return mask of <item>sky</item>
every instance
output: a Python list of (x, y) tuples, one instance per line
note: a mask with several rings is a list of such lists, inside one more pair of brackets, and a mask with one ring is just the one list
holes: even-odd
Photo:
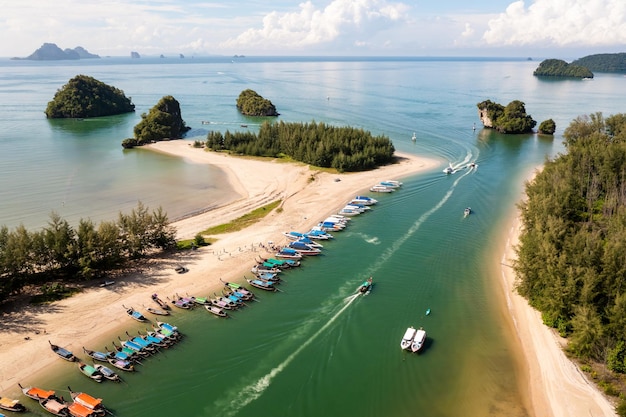
[(0, 0), (0, 57), (26, 57), (45, 43), (54, 43), (63, 49), (79, 46), (101, 56), (129, 56), (132, 50), (144, 56), (177, 56), (181, 53), (187, 56), (231, 55), (272, 56), (437, 56), (540, 57), (574, 59), (596, 53), (626, 52), (626, 0), (429, 0), (293, 0), (234, 0), (214, 1), (184, 0)]

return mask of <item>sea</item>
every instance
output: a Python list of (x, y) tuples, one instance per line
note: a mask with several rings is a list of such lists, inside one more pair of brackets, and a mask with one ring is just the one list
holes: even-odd
[[(21, 383), (64, 392), (68, 386), (101, 398), (116, 416), (258, 417), (262, 416), (467, 417), (532, 415), (524, 398), (525, 386), (520, 382), (526, 367), (519, 355), (520, 343), (507, 316), (496, 267), (502, 260), (506, 233), (528, 177), (547, 160), (563, 152), (563, 132), (573, 119), (598, 112), (608, 116), (626, 110), (625, 76), (597, 73), (593, 80), (545, 80), (532, 76), (540, 58), (334, 57), (251, 57), (127, 58), (48, 62), (0, 60), (0, 225), (41, 230), (55, 212), (75, 226), (80, 219), (115, 220), (120, 212), (129, 212), (140, 202), (152, 209), (162, 207), (173, 221), (223, 204), (236, 197), (219, 169), (142, 149), (124, 150), (120, 145), (147, 111), (167, 94), (180, 101), (183, 119), (191, 128), (184, 141), (204, 140), (209, 131), (255, 131), (267, 119), (241, 116), (235, 106), (239, 92), (250, 88), (273, 102), (284, 122), (322, 122), (339, 126), (351, 126), (389, 137), (398, 151), (436, 159), (440, 167), (401, 179), (404, 185), (394, 193), (374, 195), (380, 202), (325, 245), (322, 256), (305, 260), (302, 267), (285, 273), (280, 293), (257, 293), (259, 299), (224, 321), (203, 311), (177, 312), (168, 319), (186, 335), (181, 343), (146, 360), (135, 374), (123, 374), (124, 383), (94, 383), (78, 373), (74, 365), (60, 362), (46, 378)], [(58, 89), (76, 74), (88, 75), (124, 91), (136, 106), (136, 113), (86, 120), (47, 120), (43, 111)], [(536, 122), (553, 119), (557, 128), (555, 135), (502, 135), (482, 127), (476, 104), (488, 99), (505, 105), (519, 99)], [(420, 354), (400, 350), (400, 341), (408, 326), (423, 327), (429, 336)], [(375, 278), (369, 295), (354, 297), (355, 288), (368, 276)], [(33, 400), (20, 396), (30, 415), (47, 415)], [(9, 394), (18, 389), (3, 371), (0, 392)], [(69, 338), (60, 341), (83, 358), (82, 349)], [(128, 322), (128, 332), (146, 327)], [(449, 165), (457, 170), (448, 176), (441, 171)], [(463, 209), (469, 206), (474, 213), (464, 218)]]

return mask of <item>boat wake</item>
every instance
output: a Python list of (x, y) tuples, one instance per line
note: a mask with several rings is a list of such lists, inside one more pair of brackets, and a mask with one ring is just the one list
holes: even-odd
[(345, 305), (339, 310), (314, 334), (303, 343), (280, 363), (266, 374), (247, 385), (239, 389), (234, 389), (226, 393), (224, 398), (216, 401), (215, 406), (216, 410), (212, 410), (211, 414), (227, 417), (235, 416), (238, 412), (250, 403), (259, 398), (270, 385), (274, 378), (278, 375), (308, 346), (319, 336), (357, 299), (360, 294), (356, 293), (344, 299)]
[(467, 171), (457, 178), (452, 184), (452, 185), (440, 201), (436, 203), (433, 207), (419, 217), (411, 227), (407, 230), (408, 231), (397, 240), (378, 257), (376, 261), (368, 270), (366, 275), (375, 275), (375, 272), (379, 270), (385, 262), (387, 262), (396, 251), (412, 236), (418, 231), (421, 226), (429, 217), (440, 209), (449, 199), (453, 194), (458, 184), (463, 178), (471, 173), (471, 169)]

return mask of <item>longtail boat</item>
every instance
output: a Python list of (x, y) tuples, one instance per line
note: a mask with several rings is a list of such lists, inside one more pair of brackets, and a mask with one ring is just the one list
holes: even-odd
[(18, 400), (6, 397), (0, 397), (0, 409), (16, 412), (22, 412), (26, 411), (26, 407), (22, 404)]
[(128, 308), (124, 306), (122, 306), (126, 309), (126, 313), (132, 318), (137, 321), (142, 322), (147, 322), (149, 321), (143, 314), (136, 310), (132, 307)]
[(49, 341), (50, 346), (54, 353), (55, 353), (60, 357), (68, 361), (72, 362), (77, 361), (77, 359), (72, 352), (68, 350), (57, 345), (53, 344)]
[(111, 355), (110, 353), (107, 353), (96, 351), (91, 350), (84, 347), (83, 346), (83, 350), (85, 354), (86, 354), (93, 359), (99, 361), (103, 362), (107, 362)]
[(131, 361), (114, 358), (109, 358), (108, 362), (113, 366), (119, 369), (130, 372), (134, 371), (134, 366)]
[(37, 401), (44, 399), (55, 398), (56, 395), (54, 390), (46, 390), (36, 387), (23, 387), (18, 382), (18, 385), (25, 396), (26, 396)]
[(275, 285), (273, 283), (259, 279), (255, 279), (249, 280), (251, 279), (246, 278), (246, 280), (251, 286), (268, 291), (277, 291), (277, 288), (273, 286)]
[(82, 362), (78, 362), (78, 367), (81, 373), (93, 380), (99, 383), (102, 382), (103, 376), (95, 367)]
[(158, 297), (159, 296), (155, 293), (156, 294), (152, 294), (151, 298), (159, 307), (165, 310), (169, 310), (171, 309), (169, 305)]
[(68, 406), (66, 402), (60, 399), (54, 398), (49, 399), (39, 400), (39, 403), (43, 409), (54, 415), (61, 417), (70, 417)]
[(216, 306), (210, 305), (205, 305), (205, 309), (209, 312), (219, 317), (223, 317), (224, 318), (228, 317), (228, 314), (222, 309)]
[(102, 402), (103, 400), (99, 398), (96, 398), (86, 393), (82, 392), (73, 392), (69, 386), (68, 387), (72, 400), (76, 403), (79, 404), (93, 411), (98, 415), (104, 415), (107, 411)]
[(121, 382), (121, 379), (117, 373), (111, 369), (103, 365), (99, 364), (95, 364), (94, 366), (97, 371), (101, 373), (103, 377), (109, 380), (116, 382)]
[(170, 315), (170, 311), (169, 310), (153, 308), (151, 307), (145, 307), (144, 305), (144, 307), (148, 312), (152, 314), (165, 316)]

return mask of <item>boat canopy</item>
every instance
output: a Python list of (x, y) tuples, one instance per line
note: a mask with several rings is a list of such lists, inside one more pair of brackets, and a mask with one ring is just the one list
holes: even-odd
[(70, 404), (68, 408), (69, 408), (71, 415), (75, 417), (88, 417), (94, 414), (94, 410), (90, 408), (86, 407), (79, 403), (75, 402), (71, 404)]
[(420, 342), (422, 344), (426, 337), (426, 333), (425, 330), (421, 329), (419, 329), (415, 334), (415, 335), (414, 339)]
[(19, 400), (7, 398), (5, 397), (0, 397), (0, 404), (8, 408), (14, 408), (19, 402)]
[(30, 395), (35, 396), (42, 399), (47, 399), (54, 396), (56, 391), (52, 390), (46, 390), (39, 388), (35, 387), (31, 387), (33, 388), (28, 389), (27, 394)]
[(408, 340), (410, 340), (414, 338), (416, 331), (416, 329), (412, 327), (409, 327), (406, 331), (403, 337), (403, 339)]
[(46, 402), (45, 407), (49, 410), (57, 414), (61, 413), (63, 409), (67, 408), (68, 407), (64, 404), (57, 401), (58, 400), (51, 399)]

